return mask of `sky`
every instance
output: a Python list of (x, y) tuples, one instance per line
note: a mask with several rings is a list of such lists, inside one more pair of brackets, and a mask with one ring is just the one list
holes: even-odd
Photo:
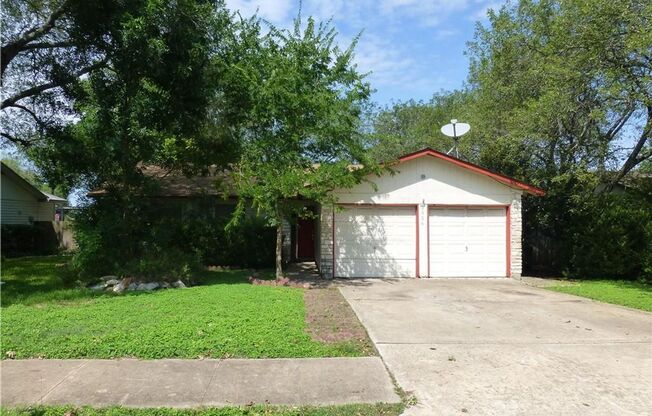
[(503, 2), (493, 0), (305, 0), (301, 3), (297, 0), (226, 0), (227, 7), (245, 17), (255, 14), (279, 27), (290, 28), (301, 7), (301, 16), (312, 16), (319, 20), (333, 19), (333, 23), (339, 33), (339, 44), (347, 47), (355, 36), (362, 32), (356, 51), (356, 62), (360, 71), (368, 74), (368, 80), (376, 91), (371, 99), (381, 105), (412, 99), (428, 101), (437, 91), (462, 88), (468, 73), (468, 59), (464, 54), (467, 42), (472, 40), (476, 22), (486, 23), (486, 10), (499, 8)]

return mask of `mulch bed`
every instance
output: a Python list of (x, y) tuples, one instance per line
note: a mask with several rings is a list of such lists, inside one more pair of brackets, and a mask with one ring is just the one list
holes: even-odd
[(345, 343), (349, 342), (357, 345), (360, 350), (366, 355), (378, 355), (364, 327), (360, 322), (348, 303), (336, 287), (329, 288), (315, 288), (304, 291), (304, 303), (305, 301), (307, 330), (313, 340), (328, 343)]

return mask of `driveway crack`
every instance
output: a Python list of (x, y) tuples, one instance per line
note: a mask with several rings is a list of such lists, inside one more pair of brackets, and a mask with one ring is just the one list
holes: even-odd
[(207, 394), (208, 390), (212, 384), (213, 381), (217, 372), (217, 369), (223, 360), (224, 359), (220, 359), (215, 362), (213, 369), (211, 373), (211, 376), (207, 385), (203, 393), (201, 398), (200, 403), (203, 407), (204, 401)]
[(50, 394), (59, 386), (65, 381), (71, 377), (74, 374), (89, 364), (90, 361), (85, 361), (79, 366), (73, 369), (66, 374), (62, 379), (49, 389), (46, 393), (41, 396), (39, 400), (39, 404), (43, 404), (43, 402), (47, 397)]

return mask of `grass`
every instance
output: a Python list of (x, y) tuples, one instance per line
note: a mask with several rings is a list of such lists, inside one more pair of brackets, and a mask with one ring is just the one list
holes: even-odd
[(629, 307), (652, 312), (652, 285), (636, 282), (601, 280), (590, 280), (588, 281), (579, 281), (566, 285), (549, 286), (545, 288), (555, 291), (589, 298), (600, 301)]
[(29, 408), (2, 409), (1, 414), (8, 416), (125, 416), (266, 416), (395, 416), (401, 414), (404, 408), (404, 404), (370, 404), (366, 405), (350, 405), (319, 407), (255, 406), (220, 408), (188, 409), (171, 409), (167, 408), (147, 409), (139, 409), (115, 407), (96, 409), (88, 407), (78, 408), (67, 406), (41, 406)]
[(147, 359), (164, 358), (230, 357), (253, 358), (354, 356), (366, 355), (356, 343), (326, 344), (312, 340), (305, 328), (303, 289), (249, 285), (244, 271), (204, 272), (202, 285), (184, 289), (171, 289), (152, 292), (132, 292), (121, 295), (98, 294), (86, 289), (66, 287), (63, 278), (62, 257), (7, 259), (2, 264), (2, 308), (0, 334), (2, 338), (2, 359), (8, 351), (15, 352), (15, 358), (103, 358), (134, 357)]
[(46, 256), (44, 257), (26, 257), (2, 260), (1, 280), (6, 283), (0, 286), (1, 296), (0, 303), (4, 307), (16, 304), (29, 305), (49, 302), (68, 301), (103, 296), (103, 294), (88, 290), (71, 287), (64, 282), (64, 265), (67, 259), (62, 256)]

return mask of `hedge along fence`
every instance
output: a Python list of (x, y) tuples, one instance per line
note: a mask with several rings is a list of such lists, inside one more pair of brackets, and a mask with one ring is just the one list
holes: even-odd
[(118, 195), (98, 198), (95, 203), (81, 209), (75, 216), (75, 239), (78, 245), (71, 265), (80, 279), (91, 281), (103, 275), (129, 276), (144, 280), (166, 280), (189, 279), (203, 265), (222, 265), (260, 268), (272, 266), (274, 262), (275, 230), (266, 226), (265, 219), (249, 213), (237, 224), (227, 230), (226, 226), (231, 218), (232, 205), (220, 204), (218, 199), (209, 197), (188, 199), (126, 198)]
[(59, 240), (52, 222), (46, 221), (41, 222), (35, 222), (32, 224), (3, 224), (1, 227), (1, 244), (3, 256), (12, 257), (40, 255), (47, 255), (56, 254), (59, 250)]

